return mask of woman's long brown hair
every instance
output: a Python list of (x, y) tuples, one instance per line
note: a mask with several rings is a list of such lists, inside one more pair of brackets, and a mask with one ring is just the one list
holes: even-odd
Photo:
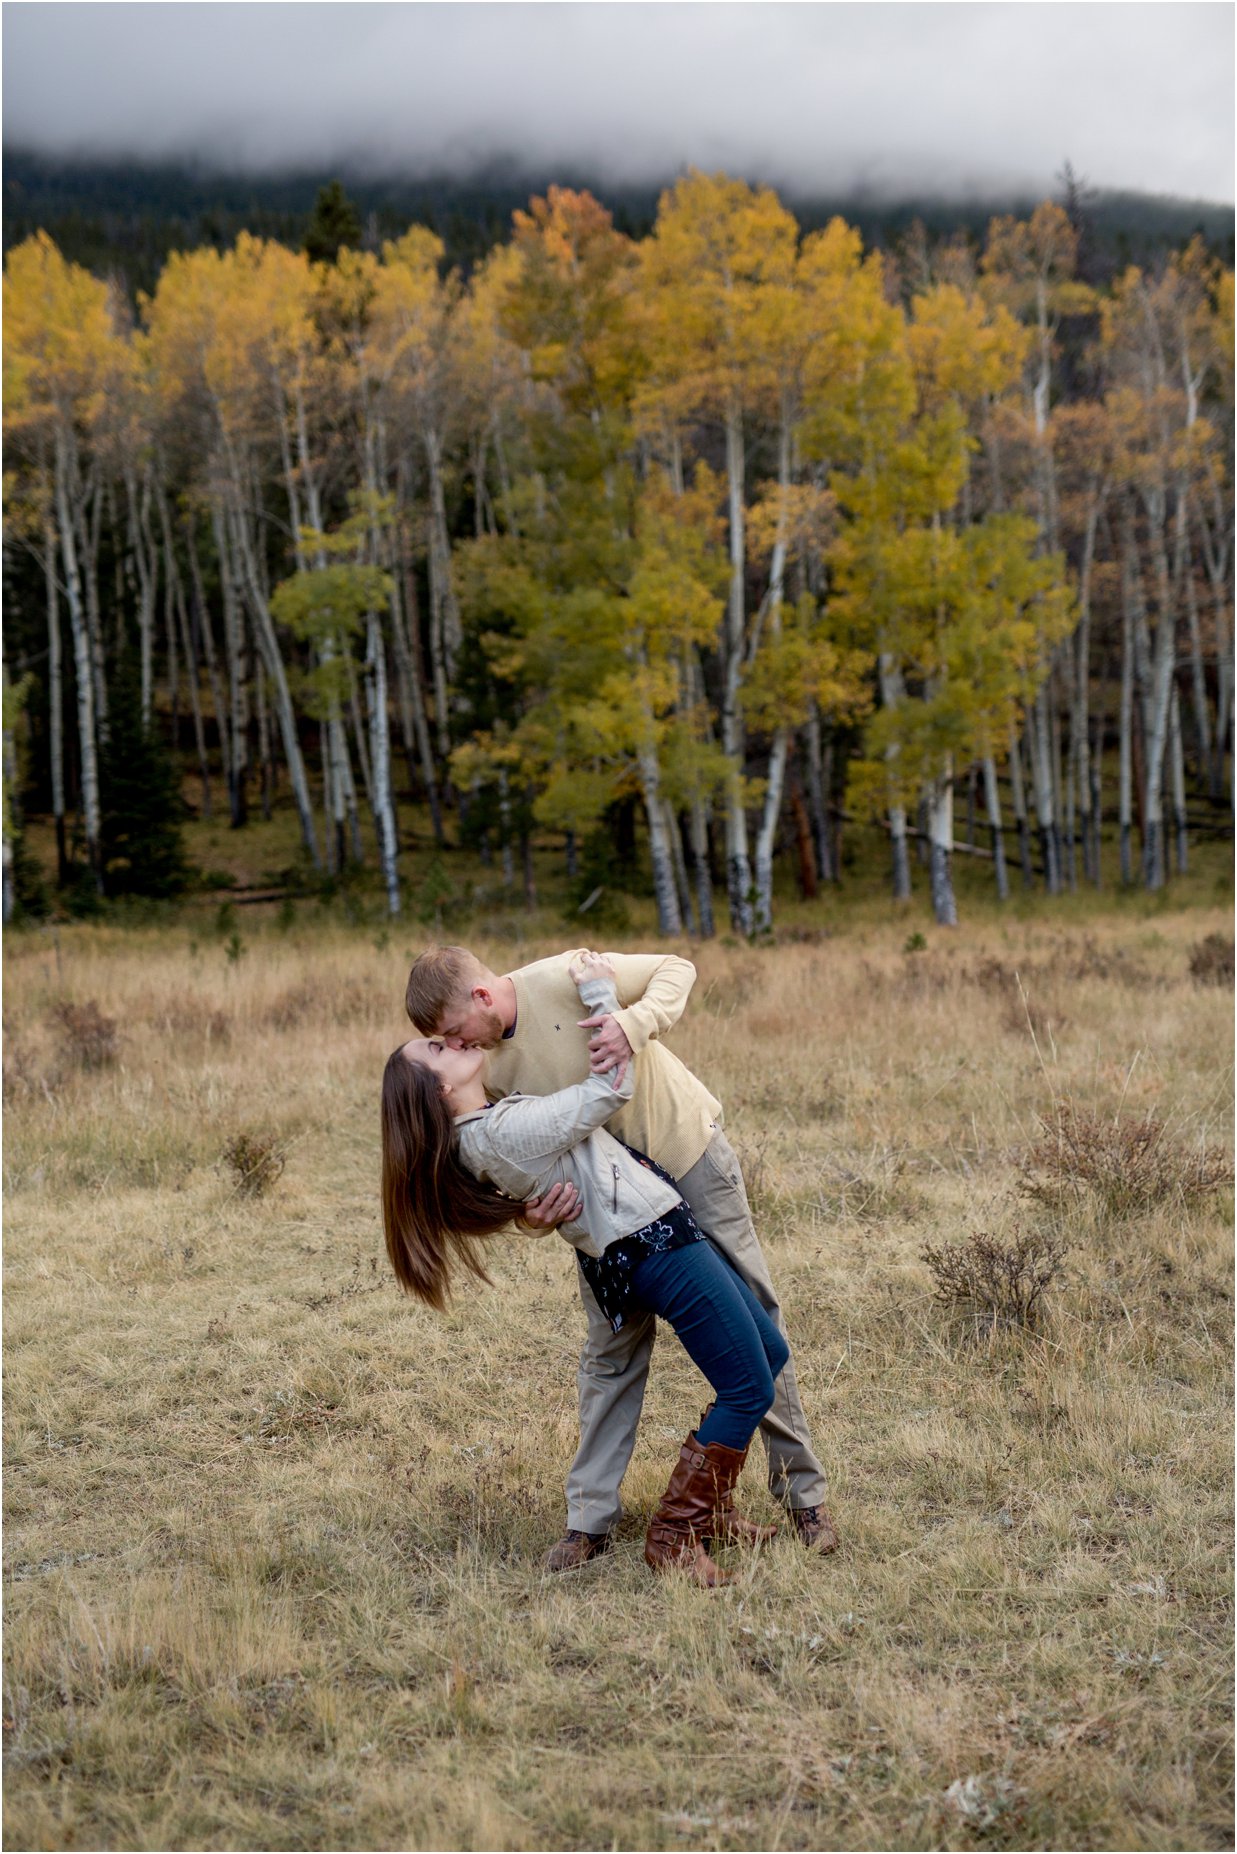
[(398, 1048), (387, 1060), (382, 1087), (382, 1203), (387, 1252), (402, 1289), (441, 1312), (450, 1297), (452, 1268), (459, 1263), (488, 1284), (489, 1280), (476, 1240), (493, 1235), (519, 1218), (522, 1207), (471, 1175), (459, 1160), (454, 1122), (437, 1077), (426, 1065), (408, 1060)]

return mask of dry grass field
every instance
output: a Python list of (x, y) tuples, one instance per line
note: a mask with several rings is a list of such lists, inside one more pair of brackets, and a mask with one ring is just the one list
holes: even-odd
[[(9, 1848), (629, 1849), (1218, 1848), (1232, 1845), (1231, 1653), (1232, 991), (1190, 976), (1191, 951), (1232, 919), (1216, 905), (1070, 924), (991, 920), (907, 952), (904, 920), (762, 949), (710, 943), (674, 1047), (723, 1098), (773, 1268), (843, 1543), (835, 1558), (812, 1560), (781, 1538), (714, 1594), (645, 1571), (641, 1533), (704, 1387), (669, 1333), (659, 1343), (616, 1552), (569, 1580), (542, 1574), (541, 1551), (561, 1531), (582, 1324), (569, 1251), (555, 1236), (499, 1244), (494, 1290), (468, 1287), (444, 1319), (399, 1298), (382, 1254), (376, 1192), (380, 1063), (401, 1034), (403, 977), (420, 932), (251, 924), (232, 946), (183, 926), (26, 931), (6, 943), (5, 1845)], [(1069, 1244), (1034, 1327), (937, 1294), (926, 1261), (978, 1236), (1034, 1259)], [(476, 938), (500, 970), (552, 948)], [(747, 1507), (771, 1512), (755, 1450), (744, 1477)]]

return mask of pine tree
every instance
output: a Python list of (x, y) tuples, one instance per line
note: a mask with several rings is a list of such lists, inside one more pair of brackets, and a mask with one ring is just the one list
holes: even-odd
[(176, 895), (185, 887), (189, 873), (182, 845), (181, 825), (185, 810), (173, 761), (157, 730), (143, 724), (139, 685), (131, 665), (126, 663), (116, 676), (111, 695), (109, 736), (100, 753), (101, 851), (105, 891), (111, 895), (127, 894), (164, 898)]
[(336, 178), (319, 190), (302, 247), (312, 262), (336, 263), (341, 248), (357, 249), (361, 245), (362, 229), (357, 209), (346, 193), (340, 181)]

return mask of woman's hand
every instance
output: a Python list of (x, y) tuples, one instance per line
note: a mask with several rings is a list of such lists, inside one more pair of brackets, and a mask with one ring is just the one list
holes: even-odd
[(614, 978), (614, 968), (609, 956), (603, 953), (588, 951), (584, 951), (576, 955), (569, 967), (569, 977), (576, 986), (591, 978)]
[[(613, 1087), (619, 1088), (633, 1053), (629, 1039), (610, 1013), (602, 1013), (580, 1021), (578, 1026), (595, 1031), (590, 1040), (590, 1071), (595, 1074), (614, 1070)], [(587, 979), (599, 977), (614, 979), (612, 960), (605, 954), (586, 951), (577, 955), (569, 968), (569, 974), (578, 987)]]

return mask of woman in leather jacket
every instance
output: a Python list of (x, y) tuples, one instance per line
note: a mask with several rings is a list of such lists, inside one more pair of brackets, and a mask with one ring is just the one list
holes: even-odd
[[(388, 1254), (403, 1290), (442, 1310), (457, 1265), (488, 1281), (479, 1243), (517, 1222), (524, 1202), (558, 1182), (574, 1183), (582, 1201), (578, 1218), (560, 1227), (603, 1310), (617, 1329), (637, 1304), (665, 1318), (714, 1389), (715, 1401), (680, 1450), (679, 1461), (645, 1535), (645, 1560), (655, 1569), (682, 1568), (708, 1588), (730, 1580), (708, 1555), (711, 1542), (761, 1543), (776, 1529), (753, 1526), (734, 1508), (733, 1493), (753, 1434), (774, 1399), (774, 1380), (790, 1356), (785, 1340), (750, 1290), (696, 1223), (668, 1173), (609, 1134), (602, 1123), (631, 1096), (635, 1074), (611, 1071), (545, 1097), (513, 1095), (490, 1105), (484, 1090), (484, 1050), (450, 1048), (440, 1038), (414, 1038), (393, 1052), (386, 1065), (382, 1094), (383, 1212)], [(616, 1009), (612, 969), (602, 954), (587, 953), (572, 963), (571, 974), (590, 1013)]]

